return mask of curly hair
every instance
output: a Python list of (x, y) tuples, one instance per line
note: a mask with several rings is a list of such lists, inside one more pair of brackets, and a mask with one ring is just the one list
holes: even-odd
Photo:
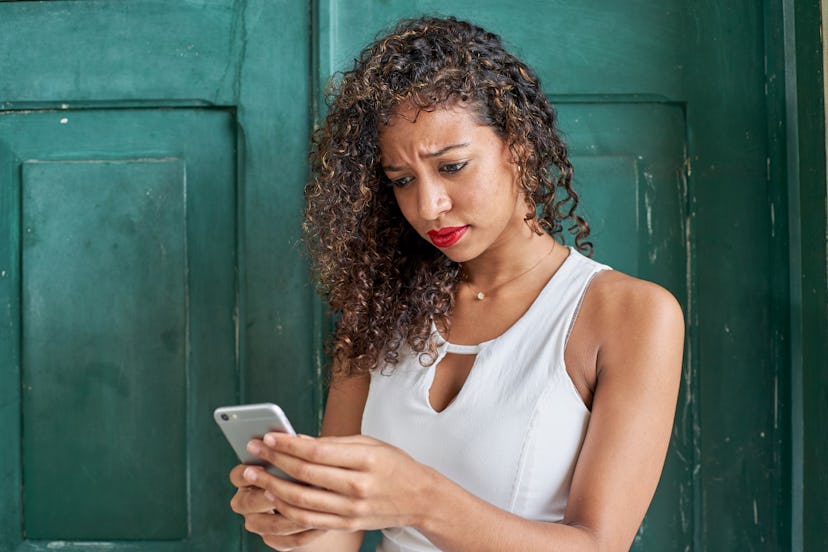
[(536, 73), (503, 48), (500, 37), (465, 21), (425, 17), (400, 21), (394, 30), (362, 51), (351, 70), (342, 74), (340, 83), (328, 89), (328, 113), (323, 126), (314, 132), (310, 160), (314, 177), (306, 186), (305, 238), (320, 290), (339, 319), (328, 351), (338, 363), (339, 370), (348, 375), (362, 374), (381, 366), (393, 366), (399, 359), (401, 346), (408, 345), (426, 366), (435, 361), (437, 344), (434, 331), (447, 335), (456, 287), (463, 278), (460, 264), (453, 262), (417, 234), (403, 218), (379, 160), (378, 131), (405, 101), (424, 111), (461, 103), (472, 108), (481, 123), (492, 127), (518, 159), (519, 180), (527, 201), (527, 221), (537, 233), (546, 232), (560, 240), (565, 221), (578, 249), (591, 255), (588, 224), (575, 213), (579, 198), (571, 186), (573, 170), (565, 146), (556, 129), (556, 114), (543, 93)]

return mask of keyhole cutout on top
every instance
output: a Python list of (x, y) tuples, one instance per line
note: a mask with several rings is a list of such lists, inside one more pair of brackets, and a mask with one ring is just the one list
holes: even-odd
[(442, 412), (455, 400), (465, 384), (471, 371), (477, 356), (476, 354), (469, 354), (447, 353), (441, 361), (435, 366), (434, 377), (429, 392), (429, 402), (432, 409), (437, 412)]

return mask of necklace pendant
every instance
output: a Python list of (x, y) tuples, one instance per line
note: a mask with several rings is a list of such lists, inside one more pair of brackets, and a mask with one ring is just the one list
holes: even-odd
[(483, 301), (485, 298), (485, 294), (481, 291), (482, 292), (478, 292), (475, 297), (479, 301)]

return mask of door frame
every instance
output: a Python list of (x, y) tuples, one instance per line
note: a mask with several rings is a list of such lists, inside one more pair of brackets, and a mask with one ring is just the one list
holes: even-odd
[(828, 435), (823, 424), (828, 417), (828, 212), (826, 193), (826, 123), (825, 116), (826, 84), (824, 80), (824, 49), (821, 29), (828, 6), (825, 0), (783, 0), (785, 74), (787, 180), (790, 253), (790, 378), (791, 438), (790, 442), (791, 550), (828, 550), (828, 473), (824, 469), (828, 462)]

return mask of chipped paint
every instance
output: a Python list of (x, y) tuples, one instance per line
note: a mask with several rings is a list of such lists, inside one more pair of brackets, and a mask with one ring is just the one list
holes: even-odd
[(64, 118), (66, 117), (60, 119), (60, 124), (67, 124), (68, 122), (68, 118)]
[(771, 229), (771, 237), (775, 237), (775, 204), (772, 202), (770, 205), (770, 209)]
[(56, 549), (70, 548), (77, 549), (83, 549), (94, 548), (104, 550), (111, 549), (115, 549), (117, 545), (115, 543), (105, 542), (93, 542), (71, 541), (52, 541), (47, 543), (46, 544), (46, 548), (51, 550)]
[[(652, 189), (653, 179), (653, 175), (645, 170), (643, 174), (647, 187), (644, 194), (645, 210), (645, 215), (648, 237), (650, 242), (652, 242), (654, 232), (653, 228), (652, 205), (652, 201), (650, 195), (650, 190)], [(648, 258), (651, 265), (656, 263), (657, 257), (657, 250), (654, 248), (648, 252)]]
[(757, 501), (754, 497), (753, 502), (753, 510), (754, 524), (758, 526), (758, 510)]
[(776, 372), (774, 376), (774, 428), (776, 431), (778, 428), (779, 417), (778, 408), (779, 404), (778, 389), (778, 372)]
[[(695, 307), (694, 250), (693, 232), (694, 206), (694, 198), (690, 190), (690, 178), (693, 168), (686, 141), (683, 147), (684, 168), (678, 172), (680, 177), (676, 179), (679, 195), (684, 200), (679, 203), (680, 213), (680, 230), (683, 234), (685, 253), (685, 284), (686, 299), (685, 308), (686, 334), (685, 361), (682, 368), (682, 384), (684, 391), (684, 403), (681, 408), (681, 417), (678, 421), (683, 429), (687, 445), (692, 456), (686, 464), (692, 471), (689, 486), (681, 485), (679, 507), (683, 532), (691, 531), (695, 533), (695, 522), (700, 518), (701, 490), (701, 457), (699, 413), (696, 406), (695, 341), (691, 332), (692, 328), (697, 327)], [(689, 551), (691, 547), (689, 542), (684, 549)]]

